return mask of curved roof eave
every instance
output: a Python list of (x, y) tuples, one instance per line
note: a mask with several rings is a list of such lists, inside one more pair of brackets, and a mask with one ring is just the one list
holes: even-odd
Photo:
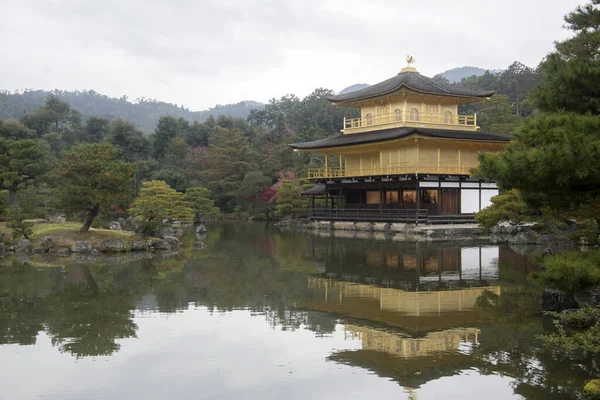
[(383, 142), (406, 138), (415, 135), (420, 135), (428, 138), (437, 139), (464, 140), (478, 142), (487, 142), (506, 143), (510, 141), (510, 137), (506, 136), (468, 131), (458, 131), (438, 129), (415, 128), (406, 127), (402, 128), (394, 128), (380, 131), (360, 133), (344, 135), (308, 142), (289, 144), (292, 149), (300, 151), (314, 151), (368, 144)]
[(351, 102), (373, 99), (379, 97), (391, 94), (398, 91), (403, 88), (405, 88), (414, 92), (425, 94), (436, 95), (434, 96), (454, 97), (480, 99), (488, 98), (494, 95), (496, 91), (491, 91), (482, 96), (466, 95), (448, 93), (444, 93), (430, 92), (416, 89), (404, 83), (403, 83), (394, 89), (376, 94), (368, 95), (361, 97), (357, 97), (352, 99), (342, 100), (335, 100), (335, 96), (333, 97), (326, 97), (327, 100), (335, 104), (341, 104)]

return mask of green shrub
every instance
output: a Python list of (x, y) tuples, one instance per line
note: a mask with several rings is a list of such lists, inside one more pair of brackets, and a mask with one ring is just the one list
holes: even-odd
[[(542, 342), (544, 346), (550, 349), (557, 350), (567, 353), (574, 353), (595, 354), (600, 353), (600, 323), (597, 322), (587, 329), (571, 329), (567, 322), (573, 322), (574, 318), (580, 320), (597, 318), (598, 312), (597, 308), (586, 308), (577, 315), (572, 317), (567, 314), (564, 318), (559, 314), (553, 314), (557, 318), (553, 321), (557, 332), (549, 335), (538, 335), (537, 338)], [(591, 316), (585, 316), (585, 313), (591, 313)]]
[(587, 399), (600, 399), (600, 379), (593, 379), (589, 381), (588, 381), (584, 387), (584, 392), (586, 400)]
[(568, 236), (577, 244), (579, 244), (582, 237), (585, 238), (585, 244), (591, 245), (598, 244), (599, 229), (597, 219), (590, 218), (583, 221), (580, 225), (581, 229)]
[(475, 214), (475, 218), (479, 224), (485, 227), (490, 228), (502, 221), (514, 221), (519, 222), (525, 220), (525, 215), (526, 207), (521, 199), (518, 190), (510, 190), (491, 198), (492, 205)]
[(545, 270), (534, 275), (535, 279), (548, 286), (574, 293), (600, 285), (600, 250), (592, 250), (587, 252), (571, 251), (559, 254), (552, 255), (546, 258), (543, 262)]

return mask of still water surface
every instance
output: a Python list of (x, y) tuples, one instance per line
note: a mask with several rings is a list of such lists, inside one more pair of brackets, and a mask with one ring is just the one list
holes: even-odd
[(135, 260), (119, 259), (101, 262), (54, 259), (60, 266), (43, 266), (40, 259), (31, 258), (27, 264), (6, 258), (0, 268), (0, 399), (362, 399), (383, 396), (396, 399), (576, 399), (586, 379), (596, 373), (590, 360), (562, 360), (543, 351), (534, 337), (552, 327), (539, 316), (540, 292), (529, 285), (526, 277), (535, 267), (511, 248), (476, 244), (437, 243), (421, 244), (377, 240), (331, 238), (282, 231), (257, 223), (215, 226), (210, 229), (204, 250), (191, 250), (194, 237), (192, 231), (183, 238), (187, 245), (176, 255)]

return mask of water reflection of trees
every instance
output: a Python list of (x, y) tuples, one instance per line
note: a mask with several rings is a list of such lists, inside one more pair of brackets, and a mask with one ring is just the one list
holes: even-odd
[[(156, 300), (158, 311), (168, 313), (189, 308), (190, 304), (221, 312), (244, 308), (261, 315), (275, 328), (294, 329), (304, 326), (321, 333), (333, 332), (336, 322), (317, 313), (295, 310), (295, 305), (311, 294), (306, 287), (306, 275), (311, 268), (288, 252), (282, 261), (273, 256), (273, 246), (264, 244), (272, 242), (278, 250), (290, 246), (299, 249), (295, 244), (271, 236), (261, 229), (254, 234), (242, 235), (225, 227), (214, 231), (206, 238), (210, 251), (194, 251), (192, 246), (185, 246), (179, 254), (110, 265), (76, 264), (67, 265), (63, 268), (35, 268), (28, 264), (16, 263), (0, 267), (0, 343), (35, 344), (38, 332), (45, 332), (60, 351), (68, 352), (78, 357), (111, 354), (119, 350), (119, 339), (135, 337), (137, 327), (133, 321), (136, 305), (144, 296), (150, 295)], [(194, 242), (193, 234), (183, 239)]]
[[(111, 355), (119, 349), (120, 339), (135, 337), (137, 328), (134, 322), (137, 304), (150, 298), (159, 312), (172, 313), (193, 306), (205, 307), (211, 312), (224, 312), (243, 308), (264, 319), (275, 329), (310, 329), (320, 336), (334, 332), (337, 324), (360, 326), (369, 333), (371, 342), (380, 344), (357, 351), (334, 351), (329, 360), (363, 367), (413, 388), (442, 376), (451, 376), (465, 369), (476, 368), (483, 374), (503, 374), (515, 378), (515, 391), (527, 398), (559, 398), (572, 395), (587, 377), (600, 371), (590, 360), (580, 360), (575, 364), (562, 361), (543, 351), (533, 337), (545, 329), (539, 314), (539, 293), (526, 285), (527, 267), (509, 249), (500, 248), (493, 272), (482, 261), (481, 278), (479, 265), (471, 266), (464, 257), (479, 253), (475, 245), (466, 253), (457, 245), (423, 245), (338, 239), (326, 240), (302, 234), (273, 232), (258, 225), (232, 225), (211, 229), (205, 250), (193, 250), (194, 234), (183, 237), (185, 244), (179, 254), (108, 265), (76, 264), (58, 268), (35, 268), (26, 264), (13, 264), (0, 267), (0, 343), (34, 344), (39, 332), (45, 332), (59, 350), (78, 356)], [(478, 293), (472, 305), (464, 296), (457, 311), (439, 307), (439, 312), (414, 315), (391, 306), (402, 298), (392, 291), (422, 290)], [(324, 288), (309, 287), (310, 278), (380, 290), (378, 299), (347, 292), (343, 302), (325, 301)], [(477, 340), (468, 339), (456, 344), (456, 329), (477, 330)], [(409, 350), (416, 346), (410, 358), (397, 352), (402, 344)], [(430, 351), (419, 356), (417, 350), (431, 340)], [(502, 291), (485, 290), (501, 286)], [(419, 309), (435, 310), (435, 305)], [(436, 348), (433, 343), (450, 346)]]

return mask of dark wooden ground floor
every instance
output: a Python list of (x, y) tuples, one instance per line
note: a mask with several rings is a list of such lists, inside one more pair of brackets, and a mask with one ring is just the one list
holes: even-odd
[(492, 197), (498, 194), (497, 184), (458, 177), (450, 180), (440, 176), (426, 179), (385, 180), (381, 179), (377, 181), (346, 181), (340, 180), (321, 183), (304, 194), (312, 196), (311, 209), (321, 209), (312, 213), (314, 219), (325, 219), (329, 217), (335, 217), (336, 212), (323, 210), (345, 210), (336, 214), (348, 216), (357, 215), (356, 220), (364, 220), (370, 218), (374, 220), (384, 220), (388, 217), (397, 216), (392, 220), (402, 220), (406, 214), (418, 218), (424, 215), (431, 216), (439, 215), (452, 216), (471, 215), (490, 205)]

